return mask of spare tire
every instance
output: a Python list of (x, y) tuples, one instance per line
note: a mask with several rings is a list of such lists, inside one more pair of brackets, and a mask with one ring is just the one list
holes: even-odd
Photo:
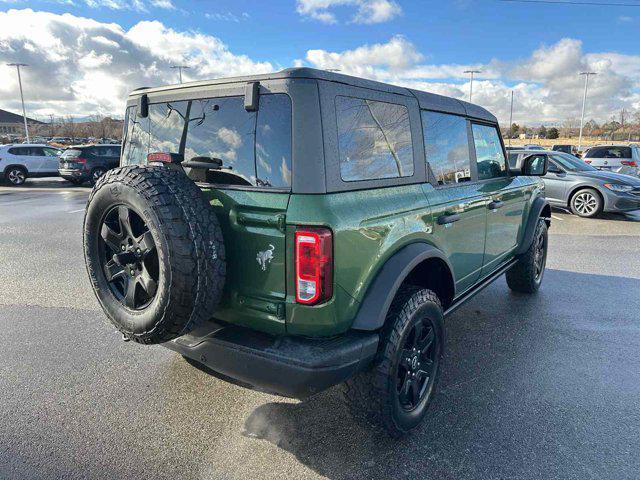
[(218, 219), (199, 188), (179, 169), (160, 166), (129, 166), (110, 170), (98, 180), (89, 198), (84, 224), (84, 246), (85, 262), (95, 295), (110, 321), (127, 338), (143, 344), (162, 343), (189, 332), (197, 325), (211, 316), (221, 298), (226, 271), (224, 243)]

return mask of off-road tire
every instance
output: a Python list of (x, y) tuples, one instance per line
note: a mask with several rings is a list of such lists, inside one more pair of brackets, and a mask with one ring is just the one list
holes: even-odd
[[(385, 322), (376, 359), (370, 369), (355, 376), (342, 385), (342, 392), (347, 405), (353, 415), (359, 419), (363, 419), (386, 430), (391, 437), (398, 438), (408, 433), (422, 422), (433, 397), (440, 377), (443, 363), (445, 332), (441, 302), (433, 291), (417, 287), (409, 286), (401, 289), (392, 303)], [(438, 348), (437, 355), (438, 361), (431, 386), (427, 390), (426, 395), (413, 412), (404, 411), (397, 401), (397, 372), (404, 343), (414, 323), (418, 320), (428, 317), (433, 325)]]
[[(569, 203), (569, 207), (572, 213), (583, 218), (592, 218), (598, 216), (603, 211), (604, 205), (604, 201), (601, 195), (597, 190), (589, 188), (584, 188), (575, 192), (571, 197)], [(578, 204), (578, 201), (584, 197), (582, 204)], [(587, 200), (592, 203), (585, 204)]]
[[(98, 180), (90, 196), (84, 222), (84, 249), (86, 266), (94, 292), (111, 323), (127, 338), (143, 344), (152, 344), (165, 342), (184, 334), (211, 316), (222, 295), (226, 270), (224, 242), (217, 218), (200, 190), (182, 171), (156, 166), (129, 166), (110, 170)], [(159, 278), (155, 296), (149, 305), (141, 310), (131, 310), (114, 295), (107, 281), (98, 244), (102, 222), (108, 211), (119, 205), (131, 206), (149, 228), (158, 254)]]
[[(515, 265), (506, 272), (506, 278), (507, 284), (511, 290), (518, 292), (531, 294), (537, 292), (542, 282), (546, 265), (546, 260), (548, 244), (548, 229), (546, 221), (542, 218), (539, 218), (533, 240), (528, 250), (523, 254), (519, 258)], [(543, 250), (542, 267), (540, 272), (537, 271), (536, 256), (536, 250), (539, 246), (537, 242), (543, 240)]]

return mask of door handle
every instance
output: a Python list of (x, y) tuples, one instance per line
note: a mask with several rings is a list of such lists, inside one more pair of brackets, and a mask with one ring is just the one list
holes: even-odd
[(437, 221), (439, 225), (442, 225), (451, 224), (457, 221), (461, 218), (459, 214), (454, 213), (452, 214), (445, 214), (438, 217)]
[(491, 210), (496, 210), (503, 207), (504, 206), (504, 202), (503, 201), (495, 200), (488, 204), (488, 208)]

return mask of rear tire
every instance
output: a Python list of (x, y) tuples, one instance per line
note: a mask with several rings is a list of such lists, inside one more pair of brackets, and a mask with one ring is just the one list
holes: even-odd
[(546, 221), (539, 217), (532, 243), (528, 250), (518, 259), (517, 263), (506, 272), (506, 280), (510, 289), (517, 292), (531, 294), (537, 292), (542, 282), (546, 266), (546, 261), (548, 245), (548, 229)]
[(444, 332), (443, 313), (440, 301), (433, 291), (416, 287), (404, 287), (396, 296), (389, 311), (382, 336), (377, 359), (371, 369), (355, 376), (343, 384), (343, 393), (347, 404), (354, 416), (362, 417), (383, 428), (394, 438), (403, 436), (419, 425), (425, 416), (439, 379), (443, 362), (444, 346)]
[(99, 179), (90, 196), (84, 222), (84, 249), (87, 268), (94, 292), (110, 321), (126, 337), (139, 343), (152, 344), (165, 342), (186, 333), (211, 316), (221, 298), (225, 275), (225, 253), (221, 230), (216, 216), (200, 190), (182, 171), (159, 167), (130, 166), (109, 171)]
[(6, 169), (4, 177), (7, 182), (8, 183), (13, 186), (20, 186), (24, 184), (28, 176), (27, 171), (24, 167), (16, 166), (14, 167), (10, 167)]
[(588, 188), (577, 190), (571, 198), (569, 205), (572, 213), (584, 218), (592, 218), (598, 216), (602, 211), (604, 206), (602, 197), (596, 190)]
[(102, 177), (106, 172), (105, 168), (100, 167), (95, 167), (91, 172), (90, 181), (91, 185), (95, 185), (101, 176)]

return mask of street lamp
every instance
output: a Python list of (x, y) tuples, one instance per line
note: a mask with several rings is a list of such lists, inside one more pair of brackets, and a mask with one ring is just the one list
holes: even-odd
[(515, 91), (511, 90), (511, 96), (509, 124), (509, 128), (508, 145), (511, 146), (511, 131), (513, 119), (513, 110), (514, 96), (514, 92)]
[(24, 101), (23, 91), (22, 87), (21, 78), (20, 67), (25, 67), (29, 65), (22, 63), (8, 63), (7, 66), (15, 66), (17, 70), (18, 79), (21, 99), (25, 134), (27, 143), (30, 143), (30, 140), (28, 130), (27, 120)]
[(189, 69), (190, 67), (186, 65), (174, 65), (169, 68), (174, 69), (178, 69), (179, 75), (179, 82), (182, 83), (183, 83), (182, 78), (182, 70), (185, 69)]
[(581, 151), (581, 146), (583, 133), (584, 119), (586, 101), (587, 97), (588, 83), (590, 75), (597, 75), (597, 72), (591, 72), (587, 71), (585, 72), (580, 72), (580, 75), (585, 76), (585, 80), (583, 97), (581, 117), (580, 125), (579, 138), (578, 151)]
[(470, 75), (470, 86), (469, 101), (471, 104), (473, 91), (473, 86), (474, 74), (483, 72), (480, 70), (468, 70), (463, 72)]

